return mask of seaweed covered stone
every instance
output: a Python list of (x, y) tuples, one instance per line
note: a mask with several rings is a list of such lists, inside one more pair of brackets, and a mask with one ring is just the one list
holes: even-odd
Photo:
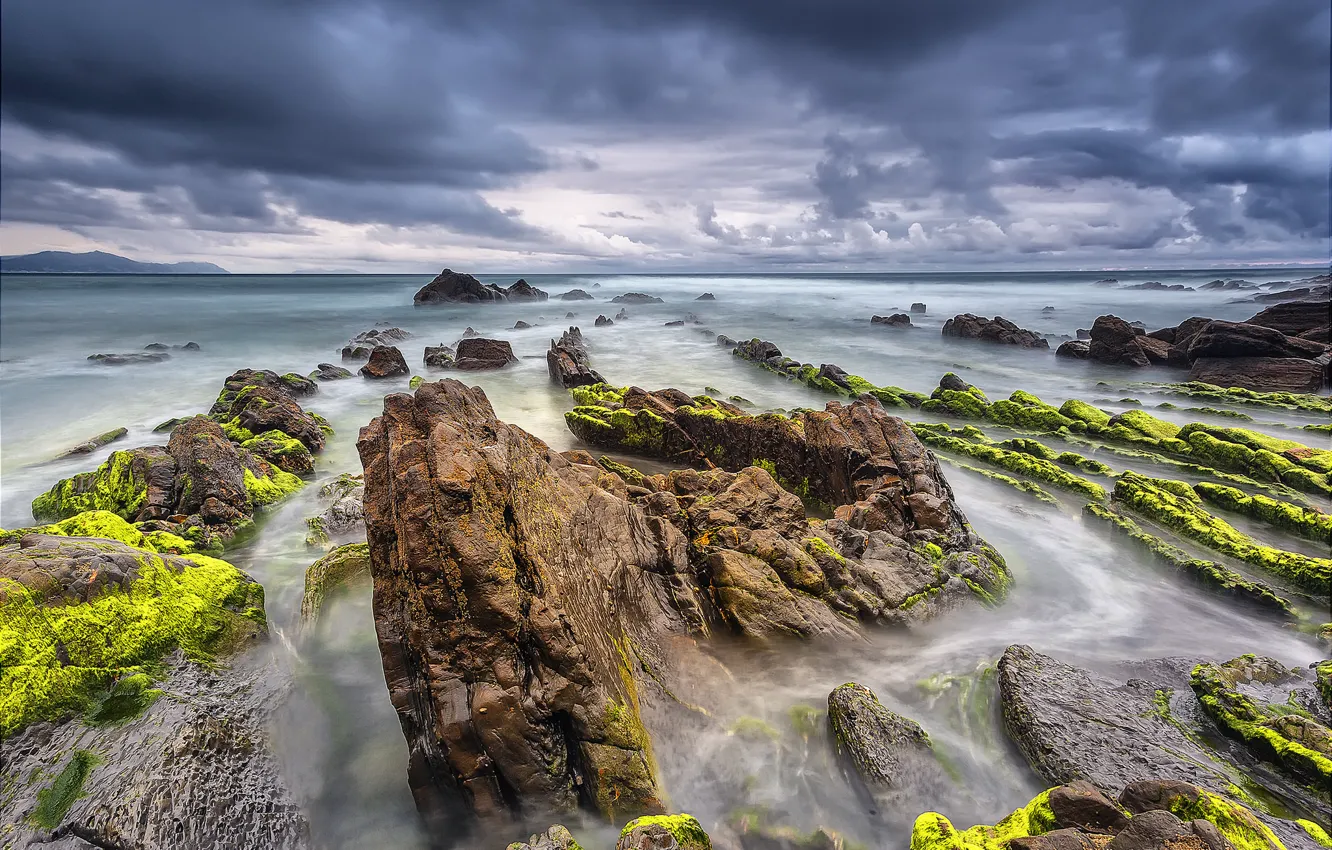
[(338, 547), (319, 559), (306, 570), (301, 610), (302, 620), (309, 624), (317, 621), (327, 598), (340, 589), (360, 579), (368, 579), (370, 575), (369, 549), (365, 543), (353, 543)]
[(943, 773), (934, 759), (929, 738), (919, 724), (886, 708), (869, 688), (857, 683), (847, 683), (833, 690), (828, 696), (828, 717), (838, 754), (847, 760), (871, 792), (909, 787), (916, 794), (936, 796), (945, 784)]
[(640, 817), (626, 824), (622, 830), (615, 846), (615, 850), (712, 850), (712, 842), (696, 818), (687, 814), (672, 815), (656, 815)]
[(307, 378), (292, 374), (280, 375), (268, 370), (241, 369), (228, 377), (221, 392), (208, 413), (221, 424), (229, 439), (241, 443), (271, 431), (278, 431), (299, 441), (312, 453), (322, 451), (325, 441), (324, 423), (315, 415), (304, 410), (297, 399), (316, 393), (318, 384)]

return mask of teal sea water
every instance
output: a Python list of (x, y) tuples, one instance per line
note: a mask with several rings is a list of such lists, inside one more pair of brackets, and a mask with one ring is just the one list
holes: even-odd
[[(581, 326), (594, 364), (611, 382), (700, 393), (708, 386), (749, 399), (757, 409), (821, 406), (827, 397), (738, 360), (714, 342), (716, 333), (771, 340), (797, 360), (837, 364), (870, 380), (928, 393), (945, 371), (955, 371), (996, 399), (1023, 388), (1055, 404), (1077, 396), (1113, 411), (1164, 400), (1140, 382), (1178, 380), (1180, 373), (1157, 368), (1133, 372), (1053, 357), (1058, 341), (1107, 312), (1157, 328), (1197, 315), (1241, 321), (1262, 306), (1230, 302), (1246, 293), (1129, 291), (1091, 285), (1107, 272), (827, 275), (526, 275), (528, 282), (555, 295), (579, 287), (597, 296), (593, 301), (413, 308), (412, 295), (430, 276), (3, 276), (0, 280), (0, 526), (30, 525), (29, 502), (58, 479), (96, 467), (113, 449), (166, 442), (152, 427), (166, 418), (207, 411), (228, 373), (246, 367), (308, 373), (320, 362), (340, 363), (338, 351), (351, 336), (376, 326), (397, 325), (415, 336), (400, 346), (418, 375), (423, 345), (455, 344), (465, 328), (509, 340), (521, 361), (507, 370), (465, 376), (486, 390), (498, 414), (561, 449), (576, 445), (561, 419), (572, 399), (547, 379), (544, 351), (565, 326)], [(873, 687), (889, 705), (921, 722), (973, 793), (967, 810), (947, 812), (958, 826), (991, 821), (1026, 802), (1039, 785), (988, 715), (970, 716), (920, 682), (940, 674), (979, 684), (978, 671), (1010, 643), (1025, 643), (1069, 661), (1106, 669), (1118, 661), (1183, 654), (1225, 658), (1256, 651), (1302, 666), (1320, 655), (1310, 639), (1174, 581), (1137, 556), (1082, 527), (1074, 501), (1043, 511), (988, 480), (948, 466), (945, 470), (972, 525), (1004, 553), (1016, 577), (1013, 595), (1000, 607), (954, 612), (910, 633), (876, 633), (852, 648), (783, 647), (778, 657), (718, 646), (741, 685), (720, 698), (727, 714), (783, 723), (792, 704), (822, 704), (832, 686), (854, 679)], [(304, 569), (318, 556), (304, 546), (304, 518), (317, 512), (314, 485), (264, 518), (260, 533), (227, 557), (265, 584), (275, 660), (293, 671), (297, 687), (273, 730), (293, 782), (303, 794), (318, 841), (331, 848), (425, 847), (404, 778), (406, 751), (380, 670), (367, 589), (339, 598), (314, 634), (297, 629)], [(808, 752), (748, 747), (722, 768), (706, 756), (734, 743), (724, 736), (656, 728), (656, 750), (674, 807), (719, 821), (741, 800), (782, 812), (793, 827), (828, 825), (872, 847), (902, 847), (905, 835), (869, 823), (840, 773)], [(377, 382), (356, 378), (324, 384), (305, 406), (327, 417), (337, 432), (317, 461), (317, 479), (358, 470), (357, 431), (379, 412), (385, 393), (407, 390), (407, 379)], [(943, 321), (960, 312), (1002, 317), (1053, 337), (1049, 353), (941, 338)], [(1221, 276), (1258, 282), (1306, 277), (1310, 270), (1214, 270), (1114, 273), (1124, 284), (1152, 280), (1196, 286)], [(199, 352), (174, 351), (165, 363), (111, 367), (89, 362), (87, 355), (141, 351), (149, 343), (181, 344), (197, 341)], [(608, 298), (631, 290), (659, 296), (664, 304), (628, 306), (629, 320), (594, 329), (595, 316), (616, 314)], [(89, 456), (53, 461), (67, 447), (120, 425), (129, 437)], [(906, 311), (916, 300), (929, 305), (912, 330), (870, 326), (871, 315)], [(468, 846), (498, 849), (526, 832), (517, 826), (505, 834), (471, 835)], [(1302, 424), (1314, 418), (1262, 412), (1270, 424)], [(1207, 417), (1168, 409), (1157, 415), (1182, 422)], [(703, 324), (665, 327), (693, 312)], [(517, 276), (480, 276), (507, 285)], [(512, 331), (519, 319), (537, 327)], [(933, 806), (923, 798), (912, 815)], [(706, 291), (717, 301), (695, 302)]]

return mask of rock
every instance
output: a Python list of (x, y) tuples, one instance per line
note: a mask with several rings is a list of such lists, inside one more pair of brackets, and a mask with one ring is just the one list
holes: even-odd
[(899, 313), (888, 316), (873, 316), (870, 323), (894, 327), (911, 327), (912, 325), (909, 315), (902, 313)]
[(700, 301), (715, 301), (716, 299), (714, 295), (709, 292), (705, 292), (693, 300)]
[(1195, 841), (1192, 845), (1179, 841), (1186, 836), (1192, 836), (1192, 830), (1170, 811), (1149, 811), (1133, 817), (1124, 829), (1109, 842), (1106, 850), (1166, 850), (1166, 848), (1184, 850), (1190, 846), (1193, 850), (1202, 850), (1199, 842)]
[(1091, 333), (1089, 329), (1078, 328), (1076, 331), (1076, 340), (1090, 340), (1091, 336)]
[(1326, 345), (1332, 342), (1332, 328), (1324, 326), (1306, 331), (1299, 334), (1299, 338), (1321, 343)]
[(160, 362), (170, 359), (170, 355), (164, 352), (153, 351), (148, 352), (117, 354), (96, 354), (88, 356), (88, 360), (104, 365), (128, 365)]
[(488, 303), (510, 301), (542, 301), (549, 297), (547, 293), (533, 287), (521, 278), (507, 289), (493, 284), (483, 284), (473, 276), (446, 269), (414, 295), (414, 304), (421, 305), (448, 303)]
[(1159, 281), (1149, 281), (1143, 283), (1123, 286), (1122, 289), (1127, 290), (1152, 291), (1194, 291), (1194, 287), (1190, 287), (1182, 284), (1166, 284)]
[(174, 502), (176, 513), (199, 516), (207, 526), (236, 526), (250, 517), (249, 497), (245, 480), (246, 467), (237, 450), (217, 423), (205, 417), (199, 416), (186, 421), (173, 430), (167, 449), (175, 463)]
[(600, 374), (591, 368), (589, 359), (580, 330), (576, 327), (570, 327), (558, 341), (552, 340), (546, 356), (551, 379), (566, 388), (602, 383), (604, 380)]
[(315, 370), (308, 377), (314, 380), (326, 381), (342, 379), (351, 377), (353, 373), (346, 368), (327, 363), (320, 363)]
[(181, 423), (185, 421), (189, 417), (172, 417), (160, 423), (152, 429), (154, 433), (169, 432)]
[(698, 315), (692, 312), (687, 312), (684, 317), (684, 322), (690, 324), (696, 324), (694, 325), (702, 324), (702, 321)]
[(1056, 312), (1056, 308), (1052, 306), (1044, 306), (1041, 312), (1047, 314)]
[(1263, 310), (1247, 320), (1246, 324), (1269, 328), (1290, 336), (1298, 336), (1315, 329), (1329, 327), (1329, 302), (1324, 300), (1291, 301), (1274, 305)]
[(675, 320), (664, 323), (664, 326), (669, 327), (681, 327), (686, 323), (682, 320)]
[(120, 427), (104, 433), (76, 445), (57, 457), (63, 458), (77, 455), (88, 454), (103, 446), (107, 445), (126, 436), (128, 432), (126, 428)]
[(599, 315), (594, 322), (594, 327), (605, 327), (614, 325), (614, 321), (608, 318), (604, 315)]
[(1188, 379), (1228, 388), (1237, 387), (1264, 392), (1281, 392), (1308, 393), (1317, 392), (1326, 380), (1326, 365), (1314, 360), (1292, 358), (1248, 357), (1204, 358), (1193, 360)]
[(621, 321), (629, 319), (629, 315), (626, 309), (621, 308), (614, 317), (616, 321)]
[(519, 330), (530, 329), (534, 326), (524, 321), (519, 320), (515, 324), (512, 329)]
[(1192, 339), (1188, 347), (1187, 354), (1190, 361), (1205, 358), (1261, 357), (1268, 358), (1296, 358), (1313, 359), (1325, 353), (1326, 347), (1315, 342), (1287, 336), (1279, 331), (1256, 325), (1213, 320), (1204, 326)]
[[(216, 850), (232, 847), (309, 848), (309, 827), (273, 753), (266, 730), (287, 682), (264, 665), (249, 664), (236, 654), (265, 637), (262, 588), (229, 564), (215, 560), (206, 565), (184, 557), (156, 554), (118, 542), (33, 534), (0, 549), (0, 578), (18, 583), (6, 592), (13, 601), (17, 585), (41, 600), (43, 626), (25, 634), (22, 620), (14, 624), (26, 639), (11, 645), (8, 661), (22, 666), (29, 699), (7, 691), (0, 782), (7, 791), (0, 803), (7, 841), (17, 847), (43, 845), (67, 847), (131, 847), (158, 850), (186, 847)], [(115, 622), (90, 641), (79, 632), (80, 624)], [(180, 646), (190, 646), (197, 661), (186, 660)], [(152, 606), (142, 601), (160, 596), (170, 603)], [(114, 612), (107, 603), (116, 598), (125, 600)], [(86, 713), (99, 725), (81, 722)], [(66, 616), (82, 608), (81, 618)]]
[(642, 293), (630, 292), (615, 297), (611, 299), (611, 303), (632, 304), (653, 304), (664, 303), (664, 301), (660, 298)]
[(872, 788), (900, 789), (908, 784), (920, 784), (922, 768), (935, 767), (929, 738), (921, 727), (913, 721), (898, 715), (884, 707), (870, 689), (856, 683), (847, 683), (833, 690), (828, 697), (828, 718), (839, 755), (847, 759), (864, 782)]
[(348, 345), (341, 348), (341, 358), (344, 362), (351, 361), (360, 361), (368, 359), (373, 349), (373, 346), (363, 345)]
[(996, 317), (992, 320), (969, 314), (961, 314), (946, 321), (942, 331), (943, 336), (980, 340), (1029, 348), (1049, 348), (1048, 341), (1039, 335), (1021, 328), (1001, 317)]
[[(1148, 366), (1151, 361), (1144, 347), (1139, 344), (1140, 337), (1146, 339), (1129, 323), (1113, 315), (1103, 315), (1096, 319), (1091, 330), (1088, 351), (1088, 358), (1104, 364), (1140, 367)], [(1152, 343), (1162, 343), (1158, 339)]]
[(625, 826), (616, 843), (615, 850), (712, 850), (712, 843), (699, 822), (690, 814), (639, 817)]
[(511, 845), (505, 850), (583, 850), (569, 831), (561, 825), (553, 825), (546, 832), (533, 835), (525, 842), (517, 842)]
[(182, 350), (191, 351), (198, 351), (202, 349), (197, 342), (190, 341), (178, 347)]
[(476, 337), (464, 339), (457, 344), (457, 356), (453, 365), (455, 369), (466, 371), (478, 371), (502, 368), (517, 361), (512, 351), (511, 345), (507, 341)]
[(1111, 287), (1118, 287), (1119, 283), (1118, 279), (1109, 278), (1096, 281), (1093, 285)]
[(1124, 828), (1128, 821), (1128, 816), (1111, 800), (1089, 782), (1078, 780), (1051, 790), (1048, 803), (1056, 823), (1062, 828), (1076, 828), (1084, 831), (1102, 834), (1113, 834)]
[(1067, 341), (1059, 345), (1055, 352), (1056, 356), (1077, 359), (1089, 359), (1090, 355), (1090, 341), (1080, 339)]
[(317, 392), (317, 384), (310, 379), (290, 373), (281, 375), (268, 370), (241, 369), (228, 377), (217, 399), (208, 413), (222, 425), (228, 437), (244, 446), (247, 441), (275, 430), (298, 441), (311, 453), (321, 451), (325, 443), (324, 422), (314, 414), (304, 410), (297, 399)]
[(332, 543), (339, 543), (365, 539), (363, 514), (364, 485), (362, 475), (343, 474), (321, 487), (319, 496), (329, 504), (323, 512), (306, 520), (308, 530), (305, 541), (306, 545), (315, 548), (326, 547)]
[(340, 546), (319, 559), (306, 570), (301, 611), (302, 622), (308, 625), (316, 622), (327, 599), (335, 592), (358, 580), (370, 578), (370, 562), (367, 544), (362, 542)]
[(1135, 340), (1138, 346), (1151, 364), (1167, 364), (1172, 347), (1171, 343), (1144, 335), (1139, 335)]
[(910, 307), (910, 313), (919, 313), (923, 314), (927, 312), (927, 305), (923, 302), (913, 302)]
[(948, 372), (941, 377), (939, 384), (940, 389), (959, 392), (970, 392), (976, 388), (954, 373)]
[(161, 343), (152, 343), (144, 347), (146, 351), (165, 351), (169, 350), (169, 346)]
[(1100, 850), (1099, 844), (1086, 832), (1071, 828), (1054, 830), (1036, 835), (1015, 837), (1007, 843), (1008, 850)]
[(453, 366), (455, 354), (454, 349), (441, 344), (436, 346), (428, 346), (424, 348), (423, 365), (430, 368), (448, 369)]
[[(409, 750), (409, 783), (428, 823), (460, 800), (482, 816), (500, 816), (517, 806), (569, 811), (588, 799), (607, 817), (662, 809), (636, 695), (652, 691), (674, 668), (668, 657), (685, 646), (670, 637), (733, 632), (748, 635), (853, 635), (853, 620), (904, 622), (949, 600), (974, 597), (967, 579), (998, 594), (1007, 576), (996, 555), (966, 527), (934, 460), (903, 423), (860, 401), (838, 412), (807, 414), (803, 431), (782, 425), (793, 458), (796, 439), (811, 491), (845, 490), (866, 496), (842, 518), (811, 525), (800, 501), (757, 466), (733, 471), (683, 469), (651, 477), (616, 465), (594, 466), (586, 452), (561, 453), (496, 418), (483, 392), (446, 379), (386, 398), (384, 413), (363, 430), (358, 446), (366, 472), (366, 525), (375, 585), (375, 617), (391, 700), (401, 716)], [(931, 491), (950, 500), (947, 528), (917, 526), (903, 498)], [(752, 443), (769, 447), (763, 419), (743, 417)], [(690, 399), (677, 391), (652, 397), (666, 407)], [(594, 409), (592, 388), (578, 389), (579, 411)], [(727, 443), (728, 454), (741, 458), (739, 438)], [(809, 463), (822, 452), (824, 469)]]
[(462, 334), (463, 339), (468, 338), (475, 337), (479, 336), (478, 332), (469, 326), (467, 326)]
[(594, 296), (581, 289), (573, 289), (558, 296), (560, 300), (568, 301), (585, 300), (593, 300)]
[(735, 348), (739, 343), (734, 339), (724, 334), (719, 334), (716, 338), (717, 344), (724, 347)]

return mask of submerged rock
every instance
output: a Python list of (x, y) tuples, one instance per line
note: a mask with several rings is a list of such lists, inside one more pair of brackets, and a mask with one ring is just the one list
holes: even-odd
[(101, 353), (87, 356), (87, 360), (104, 365), (129, 365), (161, 362), (170, 359), (170, 355), (163, 351), (112, 354)]
[(893, 812), (905, 802), (904, 791), (909, 791), (913, 796), (937, 799), (949, 784), (942, 770), (934, 758), (929, 737), (917, 723), (894, 713), (882, 705), (870, 689), (856, 683), (847, 683), (833, 690), (828, 697), (828, 717), (838, 754), (848, 761), (873, 796), (884, 801), (883, 808)]
[(630, 317), (627, 311), (627, 309), (621, 308), (616, 314), (614, 318), (617, 321), (623, 321), (629, 319)]
[(381, 345), (375, 347), (371, 353), (368, 363), (359, 370), (359, 374), (367, 378), (382, 379), (402, 376), (410, 374), (410, 370), (401, 351), (397, 347)]
[(457, 346), (457, 356), (453, 364), (453, 368), (464, 371), (478, 371), (502, 368), (517, 360), (508, 341), (476, 337), (470, 337), (460, 341)]
[(362, 475), (342, 474), (320, 488), (320, 498), (330, 502), (323, 512), (306, 520), (308, 531), (305, 540), (306, 545), (312, 547), (325, 547), (332, 543), (364, 538), (363, 508), (364, 486)]
[(574, 289), (557, 296), (561, 300), (567, 301), (586, 300), (593, 300), (594, 296), (581, 289)]
[(653, 304), (664, 303), (663, 299), (642, 293), (630, 292), (615, 297), (611, 299), (611, 303), (630, 304)]
[(870, 323), (892, 327), (911, 327), (912, 325), (909, 315), (902, 313), (899, 313), (887, 316), (873, 316)]
[(605, 327), (614, 325), (614, 321), (604, 315), (598, 315), (594, 322), (594, 327)]
[(615, 846), (615, 850), (712, 850), (712, 842), (696, 818), (687, 814), (674, 815), (660, 815), (640, 817), (627, 824), (622, 831)]
[(104, 433), (76, 445), (57, 457), (62, 458), (91, 453), (97, 449), (127, 436), (128, 431), (124, 426)]
[(1079, 339), (1066, 341), (1060, 344), (1055, 352), (1056, 357), (1061, 357), (1086, 360), (1090, 358), (1090, 341)]
[(918, 313), (923, 314), (927, 312), (927, 305), (923, 302), (913, 302), (910, 307), (910, 313)]
[(359, 579), (370, 579), (370, 564), (367, 543), (352, 543), (338, 547), (319, 559), (306, 570), (301, 610), (302, 621), (308, 624), (316, 622), (328, 597), (341, 588)]
[(576, 327), (571, 327), (563, 333), (558, 341), (552, 340), (546, 355), (548, 369), (551, 379), (566, 388), (602, 383), (604, 380), (600, 374), (591, 368), (590, 361), (580, 330)]
[(423, 365), (430, 368), (447, 369), (453, 366), (455, 355), (454, 349), (443, 344), (436, 346), (425, 346), (423, 357)]
[(317, 367), (308, 377), (313, 380), (325, 381), (338, 380), (352, 377), (353, 373), (349, 370), (343, 367), (328, 363), (320, 363)]
[(705, 292), (693, 300), (698, 301), (715, 301), (716, 299), (714, 295), (710, 292)]
[(960, 314), (946, 321), (942, 331), (942, 336), (972, 339), (1029, 348), (1049, 348), (1048, 340), (1034, 332), (1020, 328), (1010, 321), (997, 316), (992, 320), (970, 314)]

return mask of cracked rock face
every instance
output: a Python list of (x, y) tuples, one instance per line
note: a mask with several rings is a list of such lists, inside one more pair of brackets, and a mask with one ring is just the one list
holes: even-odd
[[(853, 635), (856, 621), (904, 621), (939, 602), (1000, 590), (1007, 577), (1000, 559), (965, 529), (929, 453), (915, 441), (891, 472), (837, 479), (846, 492), (880, 493), (885, 505), (848, 504), (845, 519), (809, 520), (801, 501), (761, 468), (682, 470), (652, 477), (582, 452), (559, 453), (515, 426), (498, 421), (482, 390), (446, 380), (385, 398), (384, 413), (363, 430), (358, 445), (365, 470), (365, 516), (374, 584), (374, 611), (388, 688), (409, 745), (409, 783), (427, 820), (464, 807), (484, 817), (591, 806), (611, 818), (663, 808), (647, 734), (639, 718), (639, 693), (660, 686), (677, 642), (721, 632), (749, 635)], [(890, 509), (897, 521), (914, 523), (896, 535), (883, 528)], [(908, 493), (896, 484), (921, 478)]]

